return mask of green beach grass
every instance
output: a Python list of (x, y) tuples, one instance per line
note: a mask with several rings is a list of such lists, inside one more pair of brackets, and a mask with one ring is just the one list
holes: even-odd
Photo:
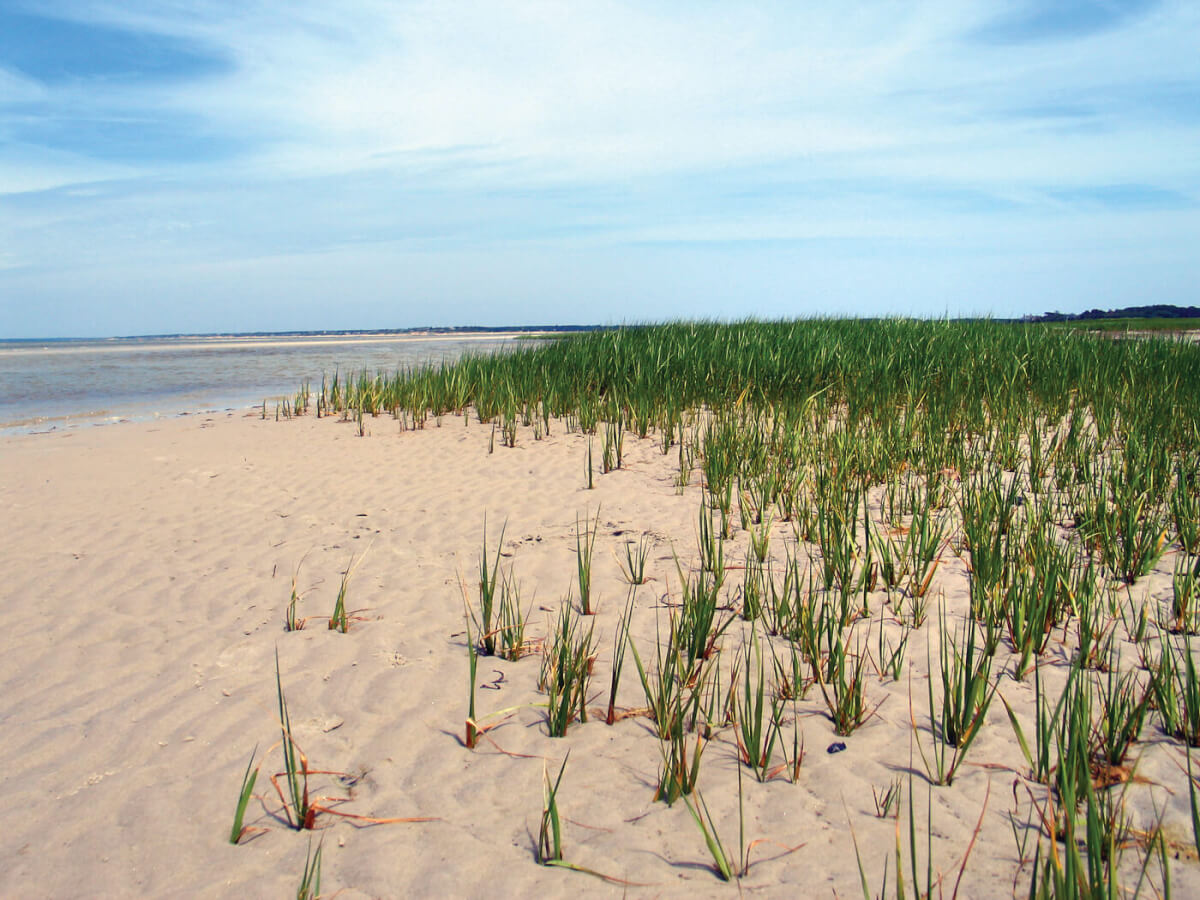
[[(931, 791), (951, 790), (970, 748), (991, 728), (988, 707), (998, 695), (1029, 768), (1017, 777), (1039, 798), (1016, 856), (1030, 896), (1092, 896), (1112, 888), (1162, 892), (1170, 863), (1161, 827), (1131, 836), (1122, 819), (1132, 776), (1126, 758), (1154, 722), (1180, 754), (1200, 742), (1200, 688), (1189, 634), (1195, 633), (1200, 455), (1200, 348), (1174, 340), (1115, 341), (1078, 330), (1116, 327), (1115, 321), (1043, 325), (971, 321), (819, 320), (668, 323), (599, 331), (395, 373), (357, 373), (323, 380), (320, 396), (291, 405), (349, 418), (390, 415), (419, 427), (431, 417), (459, 414), (499, 426), (506, 449), (561, 429), (600, 438), (603, 480), (621, 468), (624, 434), (679, 451), (678, 490), (701, 478), (695, 567), (675, 557), (679, 577), (660, 616), (656, 648), (628, 637), (632, 594), (615, 636), (607, 723), (620, 721), (615, 701), (623, 651), (632, 650), (661, 764), (656, 797), (685, 800), (722, 880), (747, 870), (749, 849), (729, 856), (698, 790), (701, 753), (721, 734), (737, 747), (738, 767), (767, 783), (786, 770), (794, 783), (803, 757), (799, 707), (828, 716), (838, 735), (852, 735), (878, 710), (874, 677), (910, 682), (909, 698), (927, 696), (928, 716), (908, 716)], [(586, 722), (594, 622), (576, 619), (568, 597), (545, 642), (546, 732), (569, 740), (568, 724)], [(500, 548), (489, 568), (485, 537), (480, 576), (481, 616), (474, 622), (480, 653), (495, 653), (493, 612)], [(599, 521), (575, 521), (576, 579), (582, 615), (592, 615), (591, 558)], [(556, 806), (558, 779), (544, 775), (546, 803), (535, 857), (550, 864), (562, 859)], [(1175, 572), (1173, 596), (1161, 610), (1128, 590), (1167, 558)], [(944, 566), (959, 559), (969, 582), (969, 608), (948, 616), (938, 584)], [(632, 586), (643, 582), (647, 544), (625, 542), (622, 574)], [(1072, 669), (1060, 694), (1047, 697), (1042, 672), (1054, 653)], [(1035, 719), (1024, 722), (1003, 695), (1017, 686), (1035, 692)], [(910, 634), (928, 624), (937, 649), (917, 657), (904, 651)], [(772, 563), (771, 524), (790, 525), (792, 538)], [(896, 815), (901, 802), (899, 781), (886, 790), (879, 815)], [(916, 866), (911, 779), (909, 775), (910, 857)], [(928, 684), (912, 689), (913, 667), (923, 661)], [(720, 649), (728, 639), (734, 663), (722, 675)], [(1183, 767), (1175, 790), (1186, 797), (1194, 784)], [(1138, 652), (1111, 652), (1118, 631)], [(473, 745), (473, 694), (466, 743)]]

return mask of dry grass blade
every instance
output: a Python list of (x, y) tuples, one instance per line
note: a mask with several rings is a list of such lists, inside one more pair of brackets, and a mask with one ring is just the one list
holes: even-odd
[[(384, 818), (359, 815), (340, 811), (329, 805), (349, 802), (352, 797), (310, 797), (309, 776), (331, 776), (352, 784), (356, 779), (348, 773), (329, 770), (311, 770), (308, 761), (293, 736), (286, 700), (282, 688), (278, 654), (276, 649), (276, 676), (281, 740), (280, 744), (284, 759), (284, 771), (273, 774), (270, 779), (280, 799), (288, 825), (297, 830), (313, 830), (316, 826), (317, 815), (323, 813), (340, 817), (365, 826), (384, 824), (435, 821), (430, 817), (404, 817)], [(285, 791), (279, 780), (284, 779)]]
[[(314, 830), (316, 826), (316, 819), (319, 814), (330, 815), (349, 820), (350, 824), (360, 827), (367, 827), (375, 825), (440, 821), (437, 817), (416, 816), (412, 817), (377, 817), (345, 812), (334, 808), (331, 804), (349, 803), (353, 798), (349, 797), (324, 797), (308, 798), (307, 793), (307, 780), (309, 776), (330, 776), (342, 780), (353, 779), (352, 774), (331, 770), (308, 770), (306, 758), (301, 754), (299, 758), (301, 762), (305, 793), (303, 800), (303, 818), (296, 817), (302, 824), (292, 826), (299, 830)], [(282, 771), (271, 776), (271, 780), (287, 810), (289, 822), (293, 821), (292, 810), (287, 809), (289, 801), (279, 784), (279, 779), (290, 774)]]

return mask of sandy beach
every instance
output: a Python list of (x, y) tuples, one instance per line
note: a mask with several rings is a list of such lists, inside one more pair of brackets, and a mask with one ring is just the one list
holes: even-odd
[[(739, 887), (721, 882), (686, 805), (654, 802), (661, 756), (651, 721), (641, 715), (604, 725), (613, 637), (628, 590), (618, 561), (626, 541), (650, 534), (649, 582), (639, 588), (631, 636), (646, 659), (680, 594), (675, 556), (686, 571), (695, 565), (700, 485), (675, 489), (676, 460), (651, 439), (626, 438), (624, 467), (586, 482), (588, 439), (556, 422), (542, 441), (522, 426), (515, 447), (490, 446), (492, 426), (452, 416), (406, 432), (390, 417), (367, 418), (364, 438), (353, 423), (307, 417), (278, 422), (241, 412), (0, 438), (1, 561), (6, 626), (0, 634), (0, 772), (10, 811), (0, 863), (0, 895), (30, 897), (103, 896), (294, 896), (309, 848), (309, 834), (288, 829), (268, 776), (282, 770), (275, 676), (276, 652), (295, 736), (313, 768), (344, 773), (312, 778), (317, 796), (351, 798), (336, 809), (366, 817), (432, 817), (434, 821), (372, 825), (322, 813), (317, 819), (326, 897), (564, 896), (730, 897)], [(911, 675), (895, 682), (870, 669), (867, 699), (878, 712), (850, 736), (838, 737), (815, 688), (788, 713), (785, 739), (798, 727), (806, 751), (794, 784), (784, 772), (761, 784), (742, 766), (745, 842), (755, 842), (741, 892), (764, 897), (861, 896), (855, 838), (873, 895), (895, 879), (893, 855), (900, 834), (909, 878), (907, 791), (911, 779), (922, 867), (931, 837), (932, 865), (947, 897), (1026, 895), (1036, 836), (1026, 828), (1038, 797), (1001, 701), (991, 704), (987, 724), (952, 786), (929, 788), (916, 747), (926, 726), (929, 623), (908, 641)], [(486, 517), (489, 548), (504, 534), (502, 562), (518, 579), (532, 637), (543, 638), (576, 580), (576, 520), (599, 512), (593, 579), (597, 656), (588, 707), (597, 712), (560, 739), (547, 736), (536, 652), (515, 662), (480, 657), (476, 681), (479, 719), (494, 726), (473, 752), (463, 747), (468, 681), (464, 595), (474, 604)], [(1174, 895), (1200, 895), (1200, 869), (1192, 859), (1185, 754), (1150, 717), (1133, 754), (1140, 759), (1126, 801), (1139, 829), (1161, 816), (1171, 847)], [(727, 848), (738, 847), (739, 766), (733, 728), (718, 730), (704, 752), (699, 787)], [(570, 751), (559, 795), (567, 860), (614, 880), (537, 865), (544, 764), (555, 774)], [(965, 562), (947, 550), (930, 595), (960, 618), (969, 605)], [(254, 747), (263, 766), (245, 821), (254, 831), (235, 847), (228, 840), (240, 779)], [(1131, 593), (1157, 604), (1170, 595), (1172, 552)], [(1031, 717), (1034, 685), (1004, 676), (998, 691), (1018, 716)], [(343, 572), (354, 562), (346, 600), (353, 617), (347, 635), (326, 628)], [(874, 796), (900, 779), (905, 797), (902, 820), (878, 817)], [(724, 680), (750, 626), (735, 618), (719, 653)], [(618, 707), (646, 706), (631, 658), (623, 670)], [(1056, 633), (1045, 678), (1060, 688), (1071, 652)], [(304, 630), (283, 630), (293, 574), (297, 573)], [(731, 570), (744, 562), (749, 536), (739, 529), (724, 550)], [(776, 523), (771, 552), (781, 560), (792, 527)], [(879, 592), (872, 615), (889, 627)], [(958, 865), (974, 843), (960, 886)]]

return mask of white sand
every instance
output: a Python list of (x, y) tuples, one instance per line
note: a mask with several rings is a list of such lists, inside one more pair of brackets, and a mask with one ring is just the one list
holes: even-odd
[[(652, 801), (661, 757), (647, 719), (575, 725), (566, 739), (547, 738), (537, 691), (538, 658), (479, 661), (479, 712), (524, 706), (489, 736), (504, 750), (559, 762), (571, 750), (560, 797), (569, 861), (649, 887), (628, 888), (534, 863), (543, 761), (507, 756), (485, 741), (473, 753), (461, 745), (468, 696), (461, 573), (472, 599), (486, 512), (492, 546), (506, 519), (505, 552), (534, 607), (530, 630), (537, 637), (575, 582), (575, 516), (601, 508), (595, 563), (599, 649), (591, 707), (606, 705), (613, 632), (626, 591), (615, 556), (626, 537), (654, 533), (650, 583), (641, 589), (633, 637), (649, 657), (665, 594), (679, 602), (672, 543), (685, 564), (693, 562), (700, 487), (674, 490), (675, 453), (664, 459), (654, 441), (626, 437), (626, 467), (585, 488), (586, 438), (561, 430), (540, 443), (524, 428), (517, 447), (488, 453), (489, 427), (447, 416), (442, 427), (401, 434), (392, 419), (373, 419), (363, 440), (350, 424), (307, 418), (278, 423), (238, 414), (0, 438), (4, 630), (0, 631), (0, 771), (8, 812), (0, 858), (0, 896), (288, 896), (296, 892), (309, 838), (284, 827), (268, 774), (281, 770), (273, 659), (277, 648), (294, 727), (313, 766), (362, 776), (345, 811), (370, 816), (434, 816), (436, 822), (362, 827), (324, 815), (324, 894), (344, 897), (585, 895), (734, 896), (736, 888), (718, 881), (687, 808)], [(872, 793), (910, 770), (909, 682), (885, 682), (872, 673), (867, 699), (883, 703), (874, 719), (847, 738), (836, 737), (816, 688), (798, 705), (807, 753), (798, 784), (743, 778), (747, 840), (760, 839), (741, 889), (761, 896), (860, 896), (851, 821), (875, 892), (896, 837), (895, 821), (875, 818)], [(983, 810), (982, 828), (959, 896), (990, 897), (1027, 892), (1028, 866), (1020, 872), (1009, 813), (1026, 822), (1033, 792), (1003, 706), (998, 700), (958, 779), (932, 791), (933, 867), (948, 874), (946, 896)], [(1191, 842), (1183, 751), (1151, 719), (1136, 750), (1145, 784), (1130, 788), (1129, 806), (1144, 825), (1156, 803), (1182, 855)], [(737, 768), (732, 730), (726, 729), (706, 750), (699, 783), (727, 847), (737, 845)], [(294, 634), (282, 629), (292, 573), (301, 560), (302, 615), (328, 616), (346, 563), (366, 553), (350, 583), (349, 607), (366, 609), (345, 636), (316, 621)], [(239, 847), (226, 842), (242, 772), (255, 744), (266, 761), (246, 823), (266, 830)], [(958, 617), (968, 606), (964, 563), (948, 553), (932, 589)], [(924, 730), (927, 624), (909, 641), (913, 703)], [(1200, 866), (1182, 857), (1172, 864), (1175, 896), (1200, 895)], [(1170, 554), (1133, 594), (1169, 598)], [(1004, 677), (999, 690), (1028, 719), (1033, 686)], [(632, 708), (645, 703), (630, 654), (618, 702)], [(920, 773), (913, 781), (924, 856), (927, 785)], [(729, 564), (741, 564), (748, 536), (740, 531), (726, 551)], [(737, 622), (725, 642), (723, 678), (739, 644)], [(790, 526), (778, 524), (772, 548), (780, 557)], [(1057, 633), (1048, 659), (1070, 658)], [(316, 778), (317, 794), (339, 794), (338, 785)], [(826, 754), (835, 739), (848, 750)], [(1062, 665), (1047, 680), (1061, 685)]]

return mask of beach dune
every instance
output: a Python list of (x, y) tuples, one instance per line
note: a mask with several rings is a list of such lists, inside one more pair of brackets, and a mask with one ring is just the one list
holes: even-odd
[[(503, 538), (501, 565), (514, 569), (534, 637), (542, 637), (576, 583), (575, 522), (599, 517), (594, 566), (596, 660), (588, 708), (605, 707), (615, 626), (629, 590), (619, 564), (625, 541), (649, 535), (648, 583), (639, 588), (632, 637), (647, 661), (679, 591), (678, 571), (695, 563), (699, 486), (675, 489), (676, 462), (652, 440), (626, 439), (624, 468), (586, 481), (588, 438), (555, 423), (543, 441), (522, 427), (516, 447), (494, 446), (489, 426), (452, 416), (406, 432), (392, 418), (367, 418), (364, 438), (352, 423), (303, 417), (277, 423), (243, 412), (0, 438), (4, 628), (0, 630), (0, 771), (7, 803), (0, 890), (3, 896), (285, 896), (296, 892), (310, 836), (287, 829), (270, 775), (282, 770), (275, 672), (276, 654), (296, 740), (314, 768), (344, 774), (313, 777), (314, 793), (342, 812), (371, 817), (432, 817), (431, 822), (373, 825), (322, 813), (314, 839), (323, 842), (323, 892), (344, 897), (565, 895), (730, 896), (736, 889), (719, 881), (687, 807), (654, 802), (661, 756), (649, 719), (633, 715), (610, 727), (593, 717), (558, 740), (546, 735), (537, 653), (515, 662), (480, 657), (476, 691), (480, 722), (493, 725), (474, 752), (462, 746), (468, 683), (464, 602), (475, 603), (480, 552)], [(782, 773), (764, 785), (741, 773), (747, 843), (756, 841), (742, 889), (763, 896), (850, 896), (861, 890), (851, 825), (875, 891), (897, 840), (895, 821), (877, 817), (872, 793), (912, 777), (923, 860), (928, 848), (949, 889), (978, 828), (961, 896), (999, 896), (1023, 878), (1009, 814), (1024, 822), (1032, 810), (1020, 786), (1025, 765), (999, 702), (954, 786), (929, 790), (912, 747), (911, 716), (924, 717), (928, 627), (910, 641), (913, 683), (869, 679), (874, 718), (846, 738), (835, 735), (817, 690), (798, 703), (797, 727), (806, 752), (795, 784)], [(726, 729), (705, 750), (700, 787), (727, 848), (737, 847), (739, 778), (735, 738)], [(535, 863), (544, 765), (555, 773), (570, 750), (559, 798), (567, 859), (613, 881)], [(227, 842), (240, 780), (254, 748), (263, 767), (245, 820), (252, 830), (238, 847)], [(1181, 785), (1176, 748), (1149, 744), (1138, 772), (1152, 783)], [(966, 604), (966, 564), (948, 552), (934, 586), (952, 611)], [(1155, 793), (1182, 847), (1189, 841), (1186, 791)], [(343, 575), (353, 565), (345, 600), (352, 616), (347, 635), (325, 627)], [(631, 658), (626, 664), (617, 705), (633, 709), (646, 703)], [(1019, 714), (1032, 710), (1032, 685), (1009, 680), (1000, 690)], [(306, 629), (286, 633), (283, 624), (295, 574)], [(745, 628), (739, 619), (726, 635), (721, 676), (727, 680)], [(1177, 896), (1200, 892), (1195, 864), (1174, 872)], [(725, 549), (731, 568), (743, 562), (748, 536), (740, 531)], [(791, 529), (778, 523), (775, 547), (782, 547)], [(1170, 576), (1162, 562), (1149, 590)]]

